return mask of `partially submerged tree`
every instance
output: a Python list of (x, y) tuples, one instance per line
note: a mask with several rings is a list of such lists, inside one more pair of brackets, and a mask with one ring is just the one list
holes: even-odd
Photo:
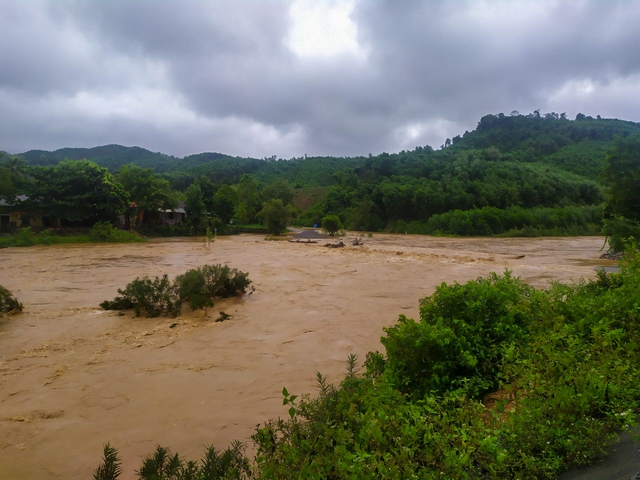
[(322, 221), (322, 226), (323, 230), (330, 234), (332, 237), (340, 230), (344, 228), (338, 216), (336, 215), (326, 215)]
[(258, 214), (264, 221), (270, 233), (274, 235), (280, 235), (280, 233), (286, 229), (291, 215), (291, 210), (288, 206), (284, 205), (281, 199), (273, 199), (263, 203), (263, 208)]
[(0, 285), (0, 319), (5, 313), (10, 314), (22, 311), (23, 306), (9, 290), (4, 287)]

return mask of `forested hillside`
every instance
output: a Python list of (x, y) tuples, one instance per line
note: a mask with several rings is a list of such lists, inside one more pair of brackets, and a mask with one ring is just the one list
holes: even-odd
[[(280, 199), (288, 210), (284, 213), (294, 224), (303, 226), (317, 224), (327, 215), (337, 215), (346, 229), (472, 235), (523, 235), (594, 234), (600, 232), (606, 193), (601, 174), (616, 137), (626, 138), (640, 134), (640, 124), (616, 119), (593, 118), (579, 114), (574, 121), (555, 113), (541, 114), (537, 111), (527, 115), (516, 113), (483, 116), (475, 130), (447, 139), (440, 149), (418, 146), (414, 150), (349, 158), (324, 157), (281, 159), (274, 157), (260, 159), (234, 157), (219, 153), (205, 153), (177, 158), (135, 147), (112, 145), (87, 149), (62, 149), (54, 152), (30, 151), (18, 156), (33, 168), (50, 168), (65, 159), (75, 160), (86, 159), (109, 169), (116, 177), (123, 166), (132, 165), (145, 169), (152, 168), (156, 177), (166, 180), (180, 198), (201, 196), (207, 213), (245, 223), (255, 223), (265, 219), (258, 215), (265, 201)], [(262, 195), (274, 184), (293, 189), (295, 194)], [(224, 212), (216, 212), (213, 199), (216, 194)]]

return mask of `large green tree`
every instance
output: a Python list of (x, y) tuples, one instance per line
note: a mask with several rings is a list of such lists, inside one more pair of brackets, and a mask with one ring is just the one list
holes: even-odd
[(157, 176), (152, 168), (143, 168), (133, 165), (124, 165), (118, 171), (116, 177), (118, 182), (123, 186), (127, 193), (129, 202), (127, 206), (126, 215), (126, 224), (130, 217), (136, 218), (136, 223), (148, 224), (159, 208), (167, 209), (175, 207), (177, 203), (174, 193), (172, 191), (168, 181)]
[(33, 210), (38, 210), (45, 214), (53, 215), (73, 224), (92, 224), (98, 221), (114, 220), (125, 210), (127, 195), (123, 187), (107, 169), (87, 160), (66, 160), (54, 167), (36, 167), (29, 169), (33, 180), (27, 192), (29, 199), (26, 203)]
[(282, 201), (283, 205), (288, 205), (292, 203), (294, 193), (292, 188), (286, 180), (282, 179), (278, 179), (264, 187), (262, 191), (262, 199), (266, 202), (274, 199), (278, 199)]
[(235, 190), (228, 185), (223, 185), (218, 188), (213, 199), (213, 206), (215, 215), (220, 218), (221, 222), (225, 225), (228, 224), (234, 215), (236, 207), (237, 199)]
[(264, 221), (270, 233), (274, 235), (280, 235), (280, 233), (286, 229), (291, 215), (291, 210), (289, 206), (283, 204), (282, 199), (273, 199), (263, 203), (263, 208), (258, 214)]
[(628, 240), (633, 237), (636, 241), (640, 238), (640, 136), (633, 136), (625, 138), (617, 138), (614, 145), (607, 155), (605, 168), (602, 175), (608, 184), (609, 193), (606, 217), (604, 223), (604, 232), (607, 236), (611, 251), (617, 252), (623, 250)]
[(609, 191), (609, 208), (612, 213), (630, 219), (640, 220), (640, 135), (624, 138), (617, 138), (614, 145), (607, 155), (606, 160), (606, 166), (603, 172), (603, 176), (608, 183)]
[(253, 221), (259, 208), (258, 191), (258, 184), (249, 174), (244, 174), (241, 178), (237, 188), (237, 193), (238, 203), (236, 216), (240, 222), (245, 224)]
[(185, 209), (187, 216), (187, 221), (194, 231), (194, 233), (200, 233), (205, 228), (207, 219), (207, 210), (203, 199), (203, 195), (201, 187), (199, 183), (194, 182), (189, 186), (185, 192)]

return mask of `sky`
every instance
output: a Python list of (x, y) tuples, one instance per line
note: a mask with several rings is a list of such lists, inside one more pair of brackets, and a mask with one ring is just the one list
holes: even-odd
[(438, 148), (449, 138), (474, 129), (484, 114), (547, 112), (566, 113), (572, 120), (578, 113), (640, 122), (640, 1), (623, 0), (207, 0), (0, 0), (0, 150), (15, 154), (34, 149), (49, 150), (117, 144), (140, 147), (179, 157), (209, 151), (245, 157), (353, 156), (397, 152), (427, 145)]

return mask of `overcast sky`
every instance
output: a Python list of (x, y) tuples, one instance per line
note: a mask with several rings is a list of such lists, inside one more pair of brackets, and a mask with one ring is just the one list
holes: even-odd
[(145, 148), (181, 157), (200, 152), (219, 152), (237, 156), (292, 158), (307, 155), (353, 156), (398, 151), (428, 144), (438, 149), (445, 139), (475, 128), (481, 116), (491, 113), (565, 112), (572, 120), (577, 113), (640, 121), (640, 0), (533, 0), (529, 1), (397, 0), (295, 0), (291, 1), (249, 0), (0, 0), (0, 149), (14, 154), (33, 149), (98, 146), (112, 143)]

